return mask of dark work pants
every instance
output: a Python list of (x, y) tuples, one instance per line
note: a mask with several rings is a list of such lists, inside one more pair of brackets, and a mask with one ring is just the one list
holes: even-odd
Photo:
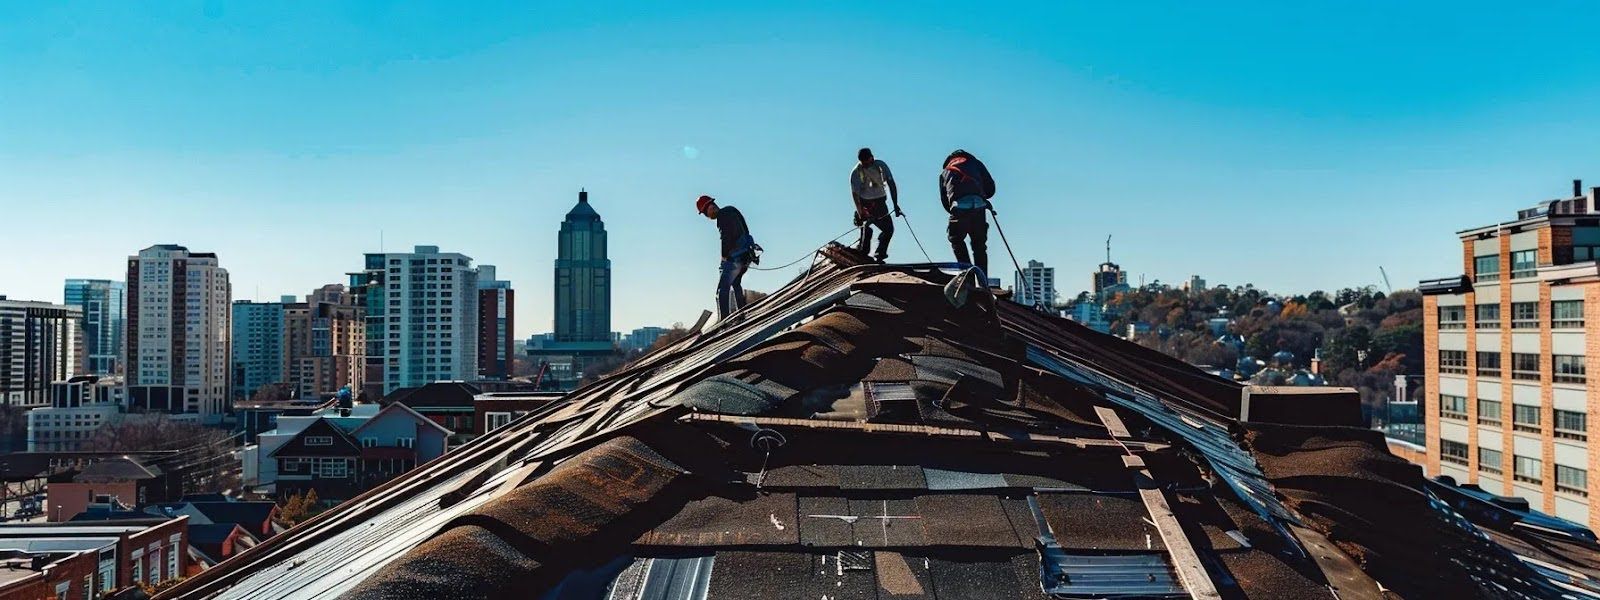
[(879, 242), (874, 256), (881, 261), (887, 258), (889, 244), (894, 232), (893, 218), (889, 210), (885, 198), (859, 201), (864, 213), (860, 234), (855, 250), (866, 255), (871, 247), (873, 227), (877, 229)]
[[(987, 225), (985, 209), (956, 209), (951, 212), (947, 228), (948, 238), (952, 246), (957, 262), (975, 265), (987, 276)], [(970, 239), (971, 251), (970, 256), (964, 239)]]
[(720, 321), (745, 306), (745, 295), (742, 286), (742, 278), (747, 271), (750, 263), (746, 259), (722, 260), (719, 267), (719, 279), (716, 296), (718, 321)]

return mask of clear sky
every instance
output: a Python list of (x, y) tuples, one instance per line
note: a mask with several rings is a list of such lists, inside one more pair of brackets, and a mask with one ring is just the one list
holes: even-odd
[[(1381, 264), (1398, 287), (1461, 271), (1455, 230), (1510, 219), (1517, 209), (1569, 192), (1571, 178), (1600, 179), (1599, 45), (1592, 30), (1600, 11), (1593, 3), (1288, 3), (1152, 3), (1112, 8), (1067, 2), (934, 4), (925, 2), (665, 3), (0, 2), (0, 240), (0, 295), (59, 301), (65, 277), (120, 277), (126, 255), (158, 242), (218, 253), (240, 299), (305, 293), (362, 266), (362, 252), (433, 244), (495, 266), (519, 289), (518, 335), (550, 330), (555, 231), (582, 186), (608, 225), (614, 273), (614, 329), (688, 321), (713, 304), (715, 228), (692, 211), (692, 198), (706, 192), (743, 209), (771, 265), (787, 262), (850, 228), (847, 174), (858, 146), (869, 145), (894, 168), (915, 230), (936, 260), (949, 258), (935, 186), (940, 159), (957, 146), (983, 157), (998, 180), (997, 208), (1019, 258), (1055, 265), (1064, 296), (1087, 287), (1107, 234), (1130, 277), (1177, 283), (1191, 275), (1289, 292), (1378, 284)], [(771, 290), (791, 274), (752, 273), (746, 287)], [(909, 234), (900, 232), (892, 258), (921, 259)], [(1009, 281), (1012, 269), (995, 239), (994, 269)]]

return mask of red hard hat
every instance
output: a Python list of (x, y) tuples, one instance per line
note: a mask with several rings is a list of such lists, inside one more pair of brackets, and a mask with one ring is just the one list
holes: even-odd
[(696, 201), (696, 206), (697, 212), (704, 214), (709, 206), (714, 202), (713, 198), (707, 195), (700, 195)]

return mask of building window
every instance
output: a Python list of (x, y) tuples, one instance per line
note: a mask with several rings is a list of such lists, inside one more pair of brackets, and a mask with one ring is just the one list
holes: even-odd
[(1536, 433), (1540, 431), (1540, 408), (1536, 406), (1513, 404), (1513, 417), (1514, 429), (1518, 431), (1532, 432)]
[(1481, 399), (1477, 400), (1478, 410), (1477, 422), (1482, 425), (1499, 426), (1502, 424), (1502, 405), (1499, 400)]
[(1451, 306), (1440, 306), (1437, 308), (1438, 312), (1438, 328), (1442, 330), (1447, 329), (1466, 329), (1466, 309), (1464, 305), (1453, 305)]
[(1474, 259), (1474, 267), (1475, 281), (1480, 282), (1491, 282), (1499, 280), (1500, 264), (1499, 255), (1494, 255), (1476, 256)]
[(315, 470), (314, 475), (319, 478), (344, 478), (348, 476), (348, 459), (342, 458), (319, 458), (314, 465)]
[(1583, 496), (1588, 496), (1586, 470), (1558, 464), (1555, 465), (1556, 489), (1559, 492)]
[(1501, 371), (1501, 354), (1497, 352), (1483, 352), (1476, 352), (1477, 366), (1476, 370), (1479, 377), (1500, 377)]
[(1600, 260), (1600, 246), (1588, 245), (1574, 245), (1572, 248), (1574, 262), (1585, 262), (1595, 260)]
[(1515, 302), (1511, 304), (1512, 312), (1512, 329), (1536, 329), (1540, 326), (1539, 305), (1537, 302)]
[(152, 547), (151, 552), (148, 556), (149, 562), (149, 581), (152, 585), (157, 584), (162, 580), (161, 565), (162, 565), (159, 545)]
[(1467, 401), (1465, 397), (1459, 396), (1441, 394), (1439, 397), (1440, 401), (1440, 414), (1442, 418), (1449, 419), (1465, 420), (1467, 417)]
[(1487, 473), (1498, 474), (1503, 474), (1502, 460), (1503, 454), (1499, 451), (1479, 447), (1478, 452), (1478, 471)]
[(1553, 381), (1567, 383), (1584, 383), (1586, 379), (1586, 366), (1583, 356), (1569, 355), (1553, 355)]
[(415, 448), (415, 437), (398, 437), (396, 439), (398, 447), (405, 448)]
[(1498, 329), (1500, 326), (1500, 304), (1479, 304), (1475, 306), (1475, 329)]
[(1542, 461), (1539, 459), (1523, 456), (1514, 455), (1514, 479), (1518, 481), (1537, 484), (1542, 482)]
[(1536, 250), (1529, 250), (1515, 251), (1510, 254), (1511, 264), (1511, 279), (1518, 279), (1532, 277), (1536, 274), (1537, 264), (1537, 255)]
[(1552, 328), (1582, 328), (1584, 324), (1584, 300), (1564, 300), (1551, 302)]
[(182, 539), (181, 534), (175, 534), (169, 537), (169, 549), (167, 562), (168, 578), (177, 578), (182, 576), (180, 569), (180, 551)]
[(1464, 465), (1468, 465), (1468, 447), (1466, 444), (1449, 440), (1441, 440), (1441, 461)]
[(1465, 374), (1467, 371), (1467, 363), (1465, 351), (1455, 350), (1439, 350), (1439, 371), (1442, 373), (1450, 373)]
[(377, 446), (377, 439), (370, 437), (362, 437), (361, 440), (361, 444), (363, 448), (371, 448)]
[(484, 433), (492, 431), (506, 425), (511, 419), (511, 413), (507, 412), (485, 412), (485, 426)]
[(131, 560), (131, 580), (137, 582), (144, 580), (143, 569), (143, 550), (137, 550), (133, 552)]
[(1512, 375), (1513, 379), (1538, 381), (1540, 378), (1539, 355), (1530, 353), (1512, 353)]
[(1587, 439), (1586, 416), (1584, 412), (1556, 409), (1553, 416), (1555, 437), (1582, 441)]
[(94, 596), (94, 574), (85, 575), (82, 581), (83, 599), (86, 600), (93, 600)]
[(333, 443), (333, 438), (330, 436), (307, 436), (305, 439), (305, 445), (310, 446), (331, 446)]

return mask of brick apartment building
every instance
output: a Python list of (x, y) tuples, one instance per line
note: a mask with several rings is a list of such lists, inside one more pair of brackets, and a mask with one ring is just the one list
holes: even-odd
[(0, 525), (0, 600), (38, 600), (42, 598), (96, 599), (140, 582), (154, 585), (166, 580), (189, 575), (188, 517), (131, 519), (105, 522)]
[(1600, 469), (1600, 454), (1590, 451), (1588, 440), (1600, 438), (1593, 415), (1600, 400), (1600, 381), (1586, 377), (1588, 372), (1600, 369), (1600, 245), (1600, 187), (1585, 191), (1575, 180), (1572, 198), (1544, 202), (1518, 213), (1516, 220), (1460, 231), (1464, 276), (1421, 282), (1424, 301), (1425, 408), (1427, 451), (1423, 463), (1429, 475), (1448, 475), (1460, 483), (1474, 483), (1491, 493), (1525, 498), (1530, 508), (1600, 529), (1600, 515), (1590, 503), (1600, 489), (1587, 475)]

